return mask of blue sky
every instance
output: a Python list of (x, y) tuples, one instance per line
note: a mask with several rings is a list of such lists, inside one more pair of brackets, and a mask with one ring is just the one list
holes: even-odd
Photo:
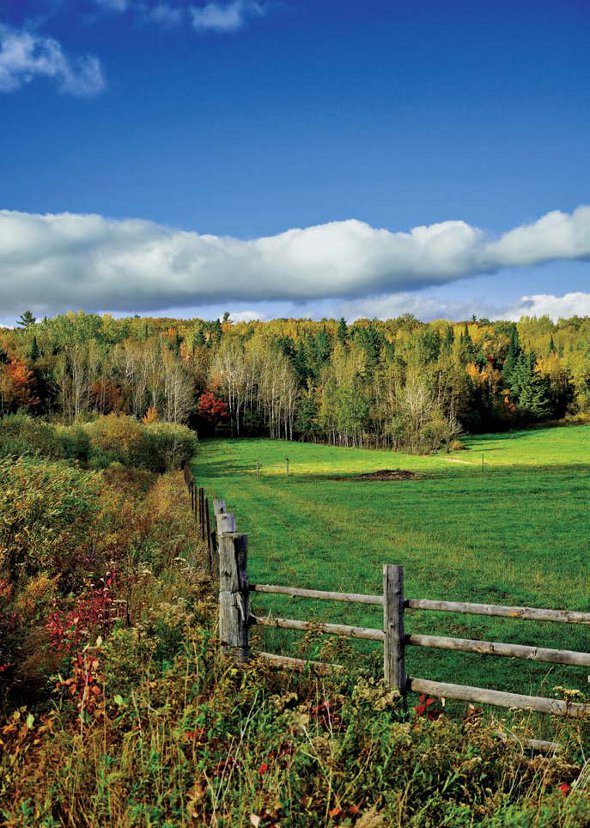
[[(583, 0), (522, 0), (487, 2), (471, 0), (216, 0), (0, 0), (0, 207), (7, 211), (0, 222), (0, 319), (8, 321), (29, 305), (41, 313), (75, 309), (216, 315), (227, 308), (236, 314), (380, 316), (410, 311), (425, 319), (438, 316), (590, 313), (590, 144), (590, 6)], [(414, 228), (433, 225), (439, 229), (406, 237)]]

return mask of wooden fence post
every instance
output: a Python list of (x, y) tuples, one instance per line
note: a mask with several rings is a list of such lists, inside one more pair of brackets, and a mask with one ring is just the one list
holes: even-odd
[(220, 543), (222, 534), (235, 533), (236, 531), (236, 519), (234, 513), (229, 513), (223, 512), (216, 515), (217, 536)]
[(403, 585), (403, 567), (392, 565), (383, 565), (383, 595), (384, 617), (384, 676), (386, 684), (393, 689), (397, 690), (403, 698), (406, 694), (407, 688), (407, 676), (405, 666), (404, 598)]
[(212, 578), (213, 576), (214, 553), (213, 542), (213, 536), (211, 528), (209, 502), (209, 498), (206, 497), (204, 501), (205, 517), (205, 529), (207, 544), (209, 573)]
[(199, 505), (199, 520), (201, 539), (204, 540), (206, 539), (206, 535), (205, 506), (205, 497), (204, 488), (200, 487), (198, 491)]
[(214, 497), (213, 502), (214, 526), (211, 532), (211, 541), (214, 558), (214, 570), (218, 576), (219, 569), (218, 565), (219, 561), (218, 538), (217, 525), (217, 516), (226, 512), (226, 503), (224, 499)]
[[(233, 652), (239, 661), (247, 661), (250, 655), (249, 636), (249, 589), (247, 569), (247, 535), (219, 532), (219, 633), (222, 647), (225, 652)], [(222, 518), (229, 517), (222, 514)]]

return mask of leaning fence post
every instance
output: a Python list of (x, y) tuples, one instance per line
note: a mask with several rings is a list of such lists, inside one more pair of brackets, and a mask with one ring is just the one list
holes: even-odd
[(384, 629), (384, 676), (386, 684), (393, 689), (397, 689), (401, 696), (405, 698), (407, 687), (407, 676), (405, 666), (404, 598), (403, 587), (403, 567), (394, 565), (383, 565)]
[(226, 518), (230, 515), (220, 515), (218, 519), (219, 555), (219, 633), (222, 647), (225, 652), (234, 652), (239, 661), (245, 661), (250, 657), (249, 638), (249, 589), (247, 569), (247, 535), (239, 535), (234, 532), (229, 533), (220, 531), (222, 522), (219, 518)]

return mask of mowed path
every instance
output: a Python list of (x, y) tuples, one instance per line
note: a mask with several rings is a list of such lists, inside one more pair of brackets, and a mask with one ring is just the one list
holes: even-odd
[[(414, 457), (398, 453), (249, 439), (205, 441), (193, 467), (200, 483), (212, 494), (225, 497), (230, 510), (236, 511), (239, 531), (248, 532), (251, 580), (334, 590), (380, 593), (382, 563), (404, 564), (407, 596), (590, 610), (590, 426), (534, 430), (476, 437), (466, 442), (467, 450), (451, 456)], [(499, 658), (413, 649), (408, 654), (412, 674), (516, 691), (552, 694), (556, 684), (587, 690), (587, 671)], [(446, 614), (413, 613), (409, 621), (411, 630), (590, 651), (590, 630), (585, 628)], [(319, 618), (380, 627), (379, 609), (281, 598), (256, 598), (257, 609), (300, 618)], [(354, 475), (386, 469), (405, 469), (418, 473), (416, 479), (384, 481), (354, 480)], [(293, 648), (298, 636), (271, 631), (271, 646)], [(364, 651), (372, 645), (357, 645)]]

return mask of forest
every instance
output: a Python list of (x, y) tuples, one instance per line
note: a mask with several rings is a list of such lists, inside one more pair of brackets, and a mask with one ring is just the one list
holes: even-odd
[(0, 328), (0, 415), (24, 412), (69, 424), (103, 414), (126, 414), (138, 419), (189, 424), (202, 435), (217, 433), (295, 439), (349, 446), (394, 448), (422, 454), (448, 446), (463, 432), (488, 432), (574, 417), (581, 421), (590, 414), (590, 317), (577, 317), (553, 322), (547, 317), (522, 319), (517, 323), (474, 318), (466, 322), (433, 321), (426, 324), (407, 314), (389, 321), (281, 319), (233, 323), (227, 312), (222, 320), (147, 318), (122, 318), (78, 312), (38, 320), (27, 310), (14, 328)]

